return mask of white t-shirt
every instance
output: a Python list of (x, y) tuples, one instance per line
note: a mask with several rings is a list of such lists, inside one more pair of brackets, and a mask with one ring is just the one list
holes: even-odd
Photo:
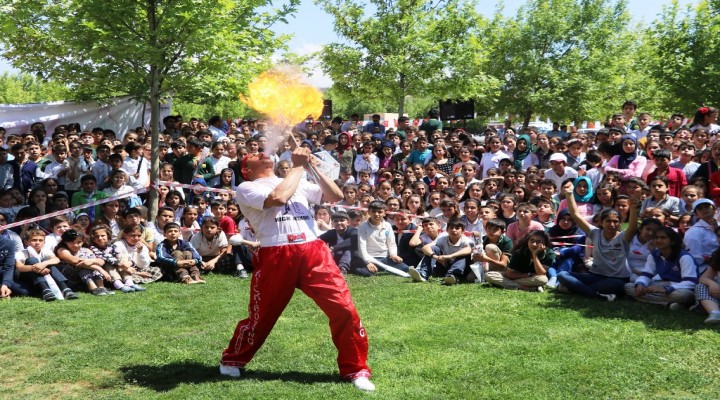
[(228, 246), (228, 241), (224, 232), (220, 230), (218, 234), (213, 239), (209, 241), (205, 238), (203, 232), (198, 232), (194, 234), (190, 240), (190, 242), (201, 256), (217, 256), (224, 249)]
[(257, 239), (263, 247), (312, 241), (316, 239), (313, 214), (309, 204), (320, 204), (322, 197), (320, 186), (301, 180), (297, 190), (285, 205), (277, 206), (263, 209), (263, 205), (268, 196), (283, 179), (273, 176), (242, 183), (237, 189), (236, 200), (241, 210), (255, 231)]
[(573, 169), (566, 166), (564, 172), (562, 176), (557, 175), (553, 169), (549, 169), (544, 172), (544, 177), (551, 180), (555, 182), (557, 190), (557, 192), (561, 192), (561, 186), (563, 181), (567, 179), (574, 179), (578, 177), (578, 173)]
[(487, 177), (487, 171), (491, 168), (498, 168), (500, 160), (504, 158), (509, 158), (506, 153), (501, 150), (495, 153), (489, 152), (483, 154), (481, 159), (480, 164), (482, 168), (482, 177), (483, 179)]

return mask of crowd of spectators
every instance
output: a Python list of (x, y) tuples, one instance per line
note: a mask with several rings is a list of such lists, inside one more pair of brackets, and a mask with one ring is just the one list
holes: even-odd
[[(34, 294), (48, 300), (78, 298), (78, 290), (100, 295), (143, 291), (148, 283), (164, 278), (188, 284), (203, 284), (208, 271), (246, 277), (252, 272), (252, 257), (259, 244), (234, 199), (235, 188), (243, 182), (243, 157), (260, 152), (269, 154), (281, 179), (291, 168), (291, 142), (312, 150), (321, 165), (339, 165), (335, 178), (345, 197), (339, 203), (315, 205), (315, 233), (330, 246), (342, 273), (370, 277), (384, 270), (420, 282), (436, 281), (449, 286), (461, 283), (481, 283), (508, 289), (542, 291), (546, 288), (609, 301), (625, 296), (674, 309), (692, 308), (709, 313), (707, 323), (720, 323), (720, 292), (717, 201), (720, 197), (720, 146), (717, 108), (700, 107), (691, 119), (677, 113), (662, 123), (651, 124), (653, 117), (628, 100), (601, 130), (581, 130), (556, 123), (547, 133), (533, 127), (515, 128), (508, 121), (504, 128), (472, 132), (445, 127), (434, 109), (418, 127), (402, 116), (394, 128), (387, 128), (377, 116), (364, 125), (355, 114), (349, 120), (305, 121), (283, 135), (264, 120), (184, 119), (180, 116), (166, 116), (160, 136), (160, 185), (150, 187), (151, 136), (142, 128), (120, 133), (100, 128), (86, 130), (77, 124), (60, 125), (48, 133), (40, 122), (21, 135), (7, 135), (0, 127), (0, 225), (29, 220), (24, 224), (0, 231), (3, 297)], [(158, 190), (159, 212), (148, 219), (147, 189)], [(75, 207), (50, 219), (41, 216)], [(103, 204), (81, 207), (98, 199)]]

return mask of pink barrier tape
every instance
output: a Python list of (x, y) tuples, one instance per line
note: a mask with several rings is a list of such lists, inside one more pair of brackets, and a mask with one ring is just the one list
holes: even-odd
[(587, 235), (569, 235), (567, 236), (550, 236), (550, 239), (560, 239), (577, 238), (584, 237)]
[(193, 185), (178, 183), (179, 182), (163, 181), (159, 181), (154, 185), (156, 189), (159, 186), (165, 186), (178, 187), (196, 190), (201, 190), (206, 192), (227, 193), (234, 195), (236, 193), (232, 190), (224, 189), (211, 188), (197, 184)]
[(11, 228), (40, 221), (61, 215), (64, 215), (70, 212), (73, 212), (117, 200), (143, 193), (147, 191), (147, 189), (143, 189), (133, 192), (98, 200), (81, 205), (57, 211), (51, 213), (1, 226), (0, 227), (0, 231)]
[(591, 245), (586, 245), (573, 243), (559, 242), (551, 242), (551, 245), (558, 246), (578, 246), (592, 248), (594, 247)]

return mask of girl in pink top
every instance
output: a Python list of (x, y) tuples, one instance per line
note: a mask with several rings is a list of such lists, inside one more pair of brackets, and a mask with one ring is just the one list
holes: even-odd
[(612, 157), (604, 169), (606, 171), (615, 171), (619, 173), (622, 181), (626, 181), (632, 177), (641, 177), (647, 162), (646, 158), (637, 154), (637, 143), (635, 138), (629, 135), (624, 135), (621, 140), (622, 146), (622, 152), (620, 155)]

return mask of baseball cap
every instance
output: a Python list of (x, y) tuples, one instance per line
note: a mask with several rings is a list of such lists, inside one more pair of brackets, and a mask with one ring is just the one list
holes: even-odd
[(713, 206), (715, 206), (715, 203), (712, 201), (708, 199), (704, 198), (700, 199), (699, 199), (693, 203), (693, 213), (697, 209), (699, 205), (704, 204), (709, 204)]
[(549, 160), (550, 162), (557, 161), (561, 161), (565, 163), (567, 163), (567, 159), (565, 155), (561, 153), (555, 153), (551, 155)]

